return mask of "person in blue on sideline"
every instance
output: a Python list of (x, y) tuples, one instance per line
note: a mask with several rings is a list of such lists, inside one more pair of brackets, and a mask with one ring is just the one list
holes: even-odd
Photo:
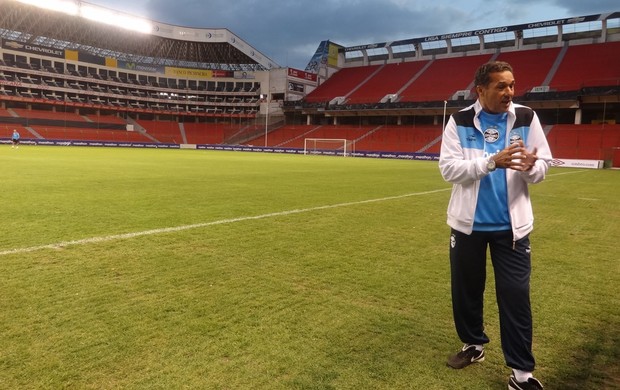
[(499, 312), (501, 344), (506, 365), (513, 370), (508, 382), (508, 390), (542, 390), (543, 386), (533, 375), (535, 361), (532, 351), (533, 325), (530, 298), (531, 252), (529, 237), (534, 221), (528, 186), (544, 180), (552, 155), (538, 116), (531, 108), (513, 103), (515, 80), (512, 67), (508, 63), (497, 61), (482, 65), (475, 74), (475, 88), (479, 98), (474, 104), (452, 115), (444, 130), (439, 162), (439, 169), (444, 179), (453, 185), (447, 212), (447, 221), (451, 231), (449, 255), (450, 259), (452, 303), (455, 328), (463, 346), (458, 352), (448, 358), (447, 365), (458, 370), (485, 359), (484, 346), (490, 341), (484, 330), (483, 311), (483, 300), (486, 278), (486, 256), (488, 247), (495, 276), (495, 287)]
[(18, 148), (19, 146), (20, 139), (20, 135), (17, 131), (16, 129), (13, 130), (12, 139), (12, 148)]

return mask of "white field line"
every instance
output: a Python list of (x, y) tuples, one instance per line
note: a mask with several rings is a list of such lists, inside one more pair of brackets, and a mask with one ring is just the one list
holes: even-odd
[(581, 170), (577, 171), (572, 171), (557, 173), (552, 174), (548, 174), (547, 177), (550, 177), (564, 175), (572, 174), (583, 173), (588, 172), (585, 170)]
[(351, 202), (320, 206), (303, 209), (296, 209), (253, 216), (246, 216), (209, 222), (155, 229), (137, 232), (112, 235), (95, 237), (30, 247), (12, 249), (0, 251), (0, 256), (33, 252), (46, 249), (59, 249), (70, 246), (85, 245), (95, 243), (99, 243), (145, 236), (175, 232), (212, 226), (246, 221), (263, 219), (329, 209), (335, 208), (352, 206), (385, 201), (396, 200), (416, 196), (427, 195), (447, 191), (452, 188), (445, 188), (443, 189), (413, 193), (395, 196)]

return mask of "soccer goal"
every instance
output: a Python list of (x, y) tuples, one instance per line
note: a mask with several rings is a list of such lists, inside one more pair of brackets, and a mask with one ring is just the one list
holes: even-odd
[(355, 151), (354, 149), (355, 141), (344, 139), (335, 139), (313, 138), (304, 138), (304, 155), (311, 154), (347, 156), (351, 155)]

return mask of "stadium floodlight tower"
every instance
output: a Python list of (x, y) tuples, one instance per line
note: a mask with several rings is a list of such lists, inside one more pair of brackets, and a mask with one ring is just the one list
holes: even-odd
[(152, 32), (152, 24), (147, 20), (84, 2), (80, 2), (64, 0), (16, 0), (19, 2), (41, 8), (60, 12), (74, 16), (78, 16), (93, 21), (127, 29), (146, 34)]
[(80, 12), (80, 16), (89, 20), (106, 24), (126, 29), (135, 31), (140, 33), (147, 34), (151, 32), (153, 27), (148, 20), (132, 16), (86, 3), (81, 3)]
[(267, 147), (268, 145), (268, 127), (269, 107), (269, 101), (268, 94), (263, 95), (262, 93), (260, 96), (261, 100), (264, 100), (265, 104), (265, 129), (264, 142), (264, 146)]
[(79, 8), (78, 4), (74, 1), (54, 0), (17, 0), (18, 2), (30, 5), (32, 5), (49, 10), (62, 12), (66, 14), (73, 15), (75, 16), (79, 14)]

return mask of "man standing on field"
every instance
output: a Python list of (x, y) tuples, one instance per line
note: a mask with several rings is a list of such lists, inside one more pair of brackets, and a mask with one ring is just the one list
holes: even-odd
[(19, 146), (20, 135), (17, 131), (16, 129), (13, 130), (12, 139), (12, 148), (18, 148)]
[(452, 115), (444, 130), (439, 165), (443, 178), (454, 185), (448, 207), (448, 224), (451, 228), (450, 251), (452, 304), (456, 331), (464, 346), (447, 360), (448, 366), (459, 369), (484, 360), (484, 345), (490, 341), (484, 331), (483, 307), (486, 273), (486, 253), (489, 246), (495, 277), (495, 283), (500, 323), (501, 344), (507, 366), (513, 369), (507, 387), (513, 390), (539, 390), (544, 387), (533, 375), (535, 364), (532, 348), (533, 327), (530, 300), (531, 257), (529, 235), (533, 227), (533, 214), (527, 185), (541, 182), (545, 177), (552, 156), (538, 117), (532, 109), (512, 102), (515, 83), (512, 66), (504, 62), (491, 62), (481, 66), (476, 72), (474, 84), (479, 97), (474, 104)]

